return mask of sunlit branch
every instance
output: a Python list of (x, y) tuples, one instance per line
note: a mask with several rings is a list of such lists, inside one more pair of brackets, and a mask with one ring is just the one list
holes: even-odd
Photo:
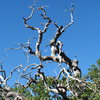
[(32, 66), (37, 65), (38, 64), (31, 64), (27, 66), (26, 66), (23, 72), (25, 72), (28, 68)]
[(14, 72), (18, 69), (20, 69), (24, 66), (20, 65), (16, 67), (10, 72), (10, 74), (8, 78), (6, 78), (6, 83), (12, 76), (13, 72)]
[(22, 100), (26, 99), (22, 97), (20, 93), (10, 92), (8, 92), (6, 96), (6, 99), (9, 100), (8, 98), (13, 97), (14, 97), (14, 100)]
[(65, 26), (62, 30), (63, 33), (69, 26), (70, 26), (74, 23), (74, 19), (73, 15), (74, 9), (74, 5), (72, 5), (72, 7), (70, 11), (70, 14), (71, 22)]

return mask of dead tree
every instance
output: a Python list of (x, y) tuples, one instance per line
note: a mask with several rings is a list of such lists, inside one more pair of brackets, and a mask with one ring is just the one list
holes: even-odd
[[(60, 26), (47, 16), (47, 14), (44, 7), (43, 6), (38, 8), (38, 10), (41, 10), (42, 14), (39, 15), (41, 15), (43, 19), (47, 21), (44, 25), (43, 30), (37, 27), (32, 26), (28, 24), (28, 21), (33, 17), (35, 12), (34, 13), (34, 9), (36, 8), (32, 7), (32, 11), (29, 17), (25, 18), (23, 18), (25, 27), (30, 29), (34, 31), (35, 30), (37, 31), (38, 35), (38, 41), (37, 41), (35, 46), (35, 50), (32, 50), (32, 49), (29, 44), (27, 48), (29, 53), (35, 56), (40, 60), (40, 64), (32, 64), (26, 67), (27, 70), (30, 67), (35, 65), (36, 67), (31, 68), (33, 69), (37, 69), (37, 74), (35, 74), (35, 77), (39, 77), (43, 80), (44, 84), (48, 90), (60, 95), (61, 95), (64, 100), (65, 100), (66, 97), (66, 100), (68, 99), (67, 96), (66, 92), (69, 91), (76, 97), (80, 97), (80, 93), (82, 93), (82, 89), (84, 90), (85, 88), (83, 87), (87, 87), (93, 91), (95, 91), (90, 87), (92, 86), (87, 85), (87, 82), (83, 80), (81, 80), (81, 70), (78, 65), (78, 60), (73, 60), (67, 56), (65, 52), (62, 50), (63, 44), (62, 42), (58, 40), (61, 35), (64, 34), (64, 33), (68, 27), (70, 27), (74, 22), (73, 11), (74, 13), (74, 5), (72, 5), (70, 12), (70, 22), (65, 26)], [(66, 85), (60, 84), (58, 84), (55, 82), (56, 88), (51, 88), (48, 86), (46, 81), (47, 77), (46, 75), (45, 77), (45, 72), (41, 71), (44, 67), (42, 63), (46, 61), (51, 61), (56, 62), (62, 64), (60, 63), (64, 63), (69, 67), (68, 71), (66, 68), (62, 68), (60, 72), (56, 78), (55, 77), (55, 81), (60, 80), (59, 79), (62, 74), (66, 77)], [(47, 32), (49, 27), (51, 24), (54, 25), (57, 30), (53, 38), (51, 39), (49, 44), (51, 52), (51, 55), (45, 56), (47, 55), (43, 56), (41, 53), (41, 45), (43, 41), (43, 37), (46, 32)], [(75, 82), (76, 83), (72, 86), (70, 86), (70, 81), (68, 80), (74, 80)], [(31, 81), (36, 83), (37, 82), (37, 78), (35, 78), (35, 81)], [(21, 47), (26, 48), (26, 46), (24, 45)], [(76, 87), (76, 89), (73, 89), (73, 87)], [(29, 83), (27, 86), (28, 87)], [(30, 81), (29, 82), (30, 84)]]
[[(73, 10), (74, 12), (74, 5), (72, 5), (72, 7), (70, 11), (70, 19), (71, 19), (69, 23), (65, 26), (60, 26), (56, 23), (52, 21), (53, 20), (49, 18), (51, 17), (48, 17), (46, 12), (43, 6), (38, 8), (38, 10), (41, 10), (43, 14), (40, 14), (44, 20), (48, 20), (47, 21), (44, 26), (43, 30), (37, 27), (32, 26), (28, 24), (28, 21), (32, 18), (34, 14), (34, 9), (36, 8), (32, 7), (32, 11), (29, 17), (25, 18), (23, 18), (25, 26), (25, 27), (30, 29), (34, 31), (35, 30), (37, 30), (38, 36), (38, 41), (36, 43), (35, 47), (35, 51), (33, 51), (31, 47), (30, 46), (30, 45), (27, 46), (28, 52), (33, 55), (38, 57), (40, 61), (40, 63), (38, 66), (37, 64), (35, 68), (31, 68), (33, 69), (38, 68), (38, 70), (36, 76), (40, 77), (44, 82), (44, 83), (48, 90), (56, 93), (62, 96), (63, 99), (67, 98), (66, 93), (67, 90), (70, 90), (67, 85), (69, 84), (66, 84), (66, 86), (64, 86), (60, 84), (56, 84), (57, 89), (51, 89), (51, 88), (47, 86), (46, 81), (46, 77), (44, 73), (45, 72), (41, 72), (41, 69), (45, 67), (42, 64), (43, 62), (51, 60), (51, 61), (59, 63), (65, 63), (67, 67), (68, 66), (69, 66), (69, 70), (74, 77), (75, 78), (80, 78), (81, 76), (81, 71), (79, 67), (78, 66), (78, 61), (76, 60), (72, 60), (63, 52), (62, 48), (63, 44), (62, 42), (58, 40), (61, 35), (66, 31), (66, 29), (74, 23)], [(43, 35), (46, 34), (46, 33), (48, 29), (50, 24), (53, 24), (57, 30), (57, 32), (56, 32), (54, 37), (51, 39), (49, 44), (51, 51), (51, 55), (47, 56), (42, 56), (40, 48), (41, 46), (41, 44), (43, 40)], [(60, 75), (62, 72), (66, 72), (67, 71), (66, 69), (62, 69), (62, 70), (58, 76), (59, 77), (55, 79), (58, 80)], [(29, 67), (35, 65), (33, 64), (32, 64), (28, 66), (27, 65), (26, 69), (29, 68)], [(21, 47), (26, 48), (26, 46), (24, 45)], [(68, 72), (67, 73), (69, 76)]]
[[(79, 67), (78, 66), (78, 61), (72, 60), (65, 54), (62, 50), (63, 43), (60, 41), (58, 41), (59, 37), (66, 31), (66, 29), (74, 23), (73, 19), (73, 15), (74, 7), (72, 4), (72, 9), (70, 11), (70, 15), (71, 19), (70, 23), (65, 26), (58, 26), (57, 23), (53, 22), (47, 15), (45, 9), (44, 11), (44, 7), (39, 7), (38, 10), (41, 10), (43, 14), (40, 15), (42, 16), (44, 20), (47, 20), (47, 23), (45, 23), (44, 28), (43, 30), (39, 28), (32, 26), (27, 23), (27, 21), (31, 19), (34, 13), (34, 9), (32, 6), (32, 11), (29, 17), (27, 18), (23, 18), (25, 26), (27, 27), (25, 28), (28, 28), (32, 30), (37, 30), (38, 36), (38, 41), (36, 43), (36, 49), (34, 52), (30, 46), (27, 46), (28, 51), (29, 51), (30, 54), (37, 56), (40, 60), (41, 62), (49, 60), (53, 60), (52, 61), (60, 63), (61, 61), (61, 63), (65, 63), (68, 67), (69, 66), (71, 72), (78, 71), (78, 74), (80, 74), (79, 77), (81, 76), (81, 71)], [(41, 52), (40, 51), (40, 47), (43, 40), (43, 35), (46, 34), (47, 31), (50, 24), (52, 24), (57, 28), (57, 32), (55, 34), (54, 38), (50, 40), (50, 45), (49, 43), (51, 50), (51, 55), (49, 56), (42, 56)], [(23, 48), (26, 48), (26, 46), (23, 45)], [(76, 76), (76, 73), (75, 74)]]
[[(39, 64), (33, 63), (25, 67), (22, 72), (20, 76), (20, 78), (24, 78), (28, 80), (28, 82), (27, 83), (23, 85), (20, 83), (16, 83), (16, 84), (21, 86), (25, 88), (29, 88), (32, 83), (37, 84), (40, 78), (42, 80), (45, 86), (48, 91), (53, 92), (57, 94), (62, 96), (63, 100), (68, 100), (67, 93), (67, 91), (69, 91), (76, 97), (80, 97), (80, 95), (85, 89), (85, 87), (87, 87), (93, 91), (95, 92), (99, 92), (96, 90), (92, 89), (90, 85), (87, 84), (89, 83), (81, 79), (81, 70), (78, 65), (78, 60), (73, 60), (69, 57), (66, 54), (62, 49), (63, 45), (62, 41), (59, 40), (59, 38), (66, 30), (69, 27), (74, 23), (74, 19), (73, 14), (74, 10), (74, 6), (72, 5), (70, 12), (70, 22), (65, 26), (62, 25), (60, 26), (56, 23), (49, 17), (48, 17), (44, 7), (43, 6), (38, 8), (39, 12), (40, 10), (42, 14), (39, 15), (46, 21), (46, 22), (43, 27), (43, 29), (41, 29), (37, 27), (31, 26), (33, 25), (28, 24), (28, 22), (34, 15), (35, 11), (35, 7), (31, 7), (32, 11), (30, 15), (26, 19), (24, 16), (23, 20), (25, 27), (34, 31), (37, 31), (38, 37), (37, 37), (38, 39), (36, 43), (35, 44), (34, 49), (33, 51), (33, 47), (30, 46), (30, 41), (24, 44), (20, 44), (20, 47), (16, 49), (24, 49), (24, 51), (31, 55), (36, 56), (39, 60)], [(65, 63), (67, 67), (68, 65), (68, 71), (66, 68), (62, 68), (60, 72), (59, 71), (58, 76), (54, 77), (53, 76), (55, 87), (51, 86), (53, 87), (48, 86), (47, 82), (47, 78), (48, 78), (42, 70), (45, 66), (44, 67), (43, 62), (47, 62), (45, 61), (51, 61), (56, 62), (60, 64)], [(24, 100), (20, 93), (17, 93), (13, 91), (11, 91), (10, 87), (7, 86), (7, 82), (12, 76), (13, 72), (17, 69), (19, 69), (23, 67), (21, 64), (20, 66), (18, 66), (12, 70), (8, 78), (2, 76), (4, 75), (0, 75), (0, 90), (4, 92), (5, 98), (9, 100), (10, 97), (14, 97), (14, 100)], [(51, 54), (47, 56), (48, 55), (43, 56), (41, 52), (41, 44), (43, 43), (44, 39), (43, 37), (47, 32), (50, 25), (54, 25), (57, 30), (56, 29), (56, 33), (54, 33), (54, 37), (50, 40), (49, 47), (50, 45)], [(32, 70), (37, 69), (35, 76), (29, 77), (26, 76), (31, 74), (30, 73), (32, 72), (28, 73), (25, 71), (31, 67), (33, 67), (30, 69)], [(65, 77), (65, 82), (66, 84), (56, 82), (60, 79), (61, 75)], [(73, 80), (75, 84), (73, 85), (71, 85), (71, 81)], [(1, 69), (0, 72), (6, 72)], [(34, 67), (31, 66), (36, 66)]]

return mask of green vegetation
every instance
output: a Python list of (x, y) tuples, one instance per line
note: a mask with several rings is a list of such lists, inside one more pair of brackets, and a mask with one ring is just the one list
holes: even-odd
[[(69, 94), (67, 90), (67, 93), (66, 93), (69, 100), (99, 100), (100, 96), (100, 58), (98, 61), (97, 59), (97, 64), (92, 65), (88, 70), (89, 70), (87, 75), (82, 78), (81, 80), (85, 80), (87, 83), (87, 85), (83, 87), (80, 85), (83, 83), (78, 83), (77, 81), (71, 80), (70, 80), (69, 84), (70, 82), (70, 86), (78, 92), (80, 92), (80, 97), (77, 97), (73, 96), (70, 92)], [(13, 87), (13, 90), (17, 91), (23, 94), (24, 94), (24, 95), (26, 99), (27, 100), (62, 100), (61, 96), (52, 92), (48, 91), (45, 86), (43, 81), (41, 80), (40, 80), (36, 83), (38, 84), (31, 83), (33, 84), (29, 84), (31, 85), (26, 89), (23, 87), (16, 87), (16, 85), (14, 89)], [(47, 77), (46, 81), (48, 86), (51, 87), (56, 88), (56, 84), (58, 84), (58, 83), (61, 84), (66, 85), (66, 81), (64, 80), (67, 80), (63, 77), (64, 78), (57, 80), (59, 81), (56, 81), (57, 83), (55, 83), (55, 79), (54, 77)], [(79, 85), (79, 88), (75, 86), (77, 85), (75, 84)]]

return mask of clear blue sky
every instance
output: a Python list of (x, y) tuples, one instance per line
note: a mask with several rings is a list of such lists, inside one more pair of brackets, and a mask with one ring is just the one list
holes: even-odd
[[(62, 40), (64, 45), (63, 49), (70, 58), (73, 59), (76, 55), (78, 56), (77, 58), (79, 61), (79, 66), (81, 67), (83, 74), (86, 74), (89, 67), (91, 65), (96, 63), (96, 60), (100, 58), (100, 12), (100, 0), (39, 0), (39, 2), (37, 5), (41, 6), (42, 5), (46, 5), (49, 7), (47, 8), (46, 9), (48, 13), (46, 14), (49, 15), (53, 21), (55, 21), (60, 25), (65, 25), (68, 21), (69, 23), (69, 14), (68, 9), (70, 8), (70, 4), (73, 3), (74, 3), (75, 7), (74, 14), (74, 24), (68, 28), (64, 34), (62, 35), (60, 39)], [(31, 10), (27, 7), (30, 6), (32, 4), (32, 0), (1, 0), (0, 3), (0, 59), (2, 59), (7, 53), (7, 57), (3, 64), (8, 73), (12, 68), (20, 64), (25, 64), (26, 60), (26, 58), (23, 51), (8, 51), (6, 54), (5, 49), (6, 48), (16, 47), (18, 43), (23, 43), (27, 41), (31, 36), (35, 36), (33, 31), (29, 30), (31, 29), (26, 29), (23, 23), (23, 17), (27, 17), (29, 15), (30, 11)], [(35, 16), (31, 24), (36, 24), (37, 19), (38, 21), (38, 16)], [(67, 9), (67, 12), (64, 10)], [(51, 33), (52, 33), (52, 31), (48, 32)], [(47, 42), (47, 40), (43, 41), (46, 42)], [(48, 72), (52, 73), (49, 71), (48, 71)], [(55, 29), (54, 32), (56, 31)]]

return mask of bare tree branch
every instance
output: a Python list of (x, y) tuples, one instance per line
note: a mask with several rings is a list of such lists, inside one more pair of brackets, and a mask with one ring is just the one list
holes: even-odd
[(24, 100), (22, 96), (21, 95), (21, 94), (13, 92), (8, 92), (6, 98), (14, 97), (14, 100)]
[(34, 8), (32, 7), (31, 6), (32, 11), (29, 17), (25, 18), (23, 16), (24, 23), (26, 28), (29, 28), (33, 30), (38, 30), (36, 31), (40, 32), (40, 29), (32, 26), (27, 23), (28, 20), (32, 18), (34, 12)]
[(7, 83), (7, 81), (12, 77), (13, 72), (17, 71), (15, 70), (17, 69), (21, 69), (22, 67), (22, 65), (18, 65), (20, 66), (15, 67), (10, 73), (9, 77), (5, 79)]
[(26, 66), (24, 70), (24, 72), (30, 67), (38, 64), (29, 64), (31, 65)]
[(64, 32), (68, 27), (74, 23), (74, 19), (73, 15), (74, 9), (74, 5), (72, 5), (72, 7), (70, 11), (71, 13), (70, 12), (71, 22), (64, 27), (61, 32)]

